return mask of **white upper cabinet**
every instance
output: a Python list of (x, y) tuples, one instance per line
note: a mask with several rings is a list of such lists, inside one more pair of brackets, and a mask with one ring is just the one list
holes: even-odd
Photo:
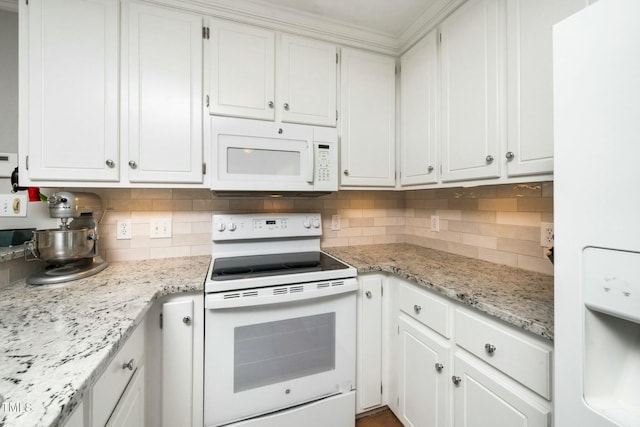
[(340, 127), (341, 143), (341, 186), (395, 186), (395, 58), (383, 55), (345, 48), (342, 51), (341, 82), (341, 123)]
[(123, 34), (123, 68), (122, 72), (123, 108), (123, 146), (129, 147), (127, 151), (123, 151), (122, 162), (127, 164), (129, 181), (140, 182), (202, 183), (202, 33), (203, 21), (201, 16), (144, 4), (130, 3), (127, 12)]
[(336, 101), (337, 49), (335, 45), (303, 38), (284, 35), (280, 35), (278, 73), (279, 78), (278, 95), (278, 109), (282, 122), (299, 123), (335, 127), (337, 118)]
[(437, 31), (432, 31), (401, 57), (401, 105), (400, 109), (401, 121), (400, 153), (401, 157), (401, 164), (400, 181), (401, 185), (432, 184), (438, 181), (438, 170), (436, 122), (437, 118)]
[(51, 180), (68, 181), (80, 180), (97, 181), (119, 181), (118, 106), (119, 2), (114, 0), (31, 0), (20, 2), (20, 161), (21, 177), (30, 179), (47, 181)]
[(211, 58), (209, 110), (211, 114), (269, 120), (275, 120), (275, 36), (273, 32), (245, 25), (218, 20), (213, 20), (210, 25), (210, 46)]
[(211, 114), (295, 123), (329, 126), (336, 126), (336, 105), (337, 47), (332, 44), (283, 34), (278, 36), (273, 32), (246, 25), (217, 20), (212, 20), (211, 25), (211, 58), (209, 110)]
[(553, 144), (552, 53), (552, 25), (587, 6), (589, 0), (508, 0), (507, 5), (507, 42), (508, 122), (508, 134), (507, 151), (503, 153), (509, 176), (549, 173), (553, 171)]
[(501, 12), (502, 0), (470, 0), (441, 23), (441, 101), (442, 105), (441, 130), (443, 181), (457, 181), (500, 177), (499, 149), (504, 138), (501, 123), (502, 98), (504, 91), (501, 82), (501, 69), (504, 61), (502, 32), (505, 24)]

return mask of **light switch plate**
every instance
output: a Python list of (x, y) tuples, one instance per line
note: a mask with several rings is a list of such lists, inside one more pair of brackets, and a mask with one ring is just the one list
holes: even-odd
[(28, 203), (26, 195), (12, 194), (2, 194), (0, 197), (0, 217), (27, 217), (27, 205)]
[(149, 236), (151, 239), (160, 238), (172, 238), (172, 221), (169, 217), (169, 219), (158, 219), (150, 221), (150, 229)]

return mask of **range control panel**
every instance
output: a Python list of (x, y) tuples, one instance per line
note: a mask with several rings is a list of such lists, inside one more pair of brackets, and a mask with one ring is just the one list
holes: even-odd
[(321, 214), (309, 214), (287, 213), (285, 214), (227, 214), (213, 215), (212, 221), (213, 229), (212, 241), (255, 239), (268, 239), (315, 236), (322, 236)]

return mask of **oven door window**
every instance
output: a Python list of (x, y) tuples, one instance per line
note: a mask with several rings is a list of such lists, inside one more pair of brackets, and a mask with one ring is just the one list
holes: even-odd
[(234, 393), (291, 380), (328, 371), (335, 369), (335, 337), (336, 333), (335, 312), (236, 327), (234, 333)]

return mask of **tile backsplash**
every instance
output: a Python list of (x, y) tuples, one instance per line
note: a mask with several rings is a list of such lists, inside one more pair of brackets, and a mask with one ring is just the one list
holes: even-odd
[[(540, 246), (540, 223), (553, 221), (553, 182), (544, 182), (426, 190), (398, 191), (343, 191), (316, 198), (289, 198), (277, 199), (254, 197), (230, 198), (216, 197), (209, 190), (173, 189), (77, 189), (98, 193), (107, 211), (99, 226), (99, 251), (107, 261), (202, 255), (211, 254), (211, 213), (256, 212), (321, 212), (323, 219), (323, 233), (322, 243), (323, 247), (405, 242), (471, 257), (553, 275), (553, 266), (545, 255), (546, 249)], [(172, 238), (150, 239), (150, 222), (155, 219), (170, 219), (172, 224)], [(132, 219), (132, 240), (116, 240), (116, 222), (120, 219)], [(331, 215), (340, 215), (342, 228), (338, 231), (331, 231)], [(440, 232), (431, 231), (431, 215), (439, 216)], [(0, 282), (9, 265), (0, 263)]]

